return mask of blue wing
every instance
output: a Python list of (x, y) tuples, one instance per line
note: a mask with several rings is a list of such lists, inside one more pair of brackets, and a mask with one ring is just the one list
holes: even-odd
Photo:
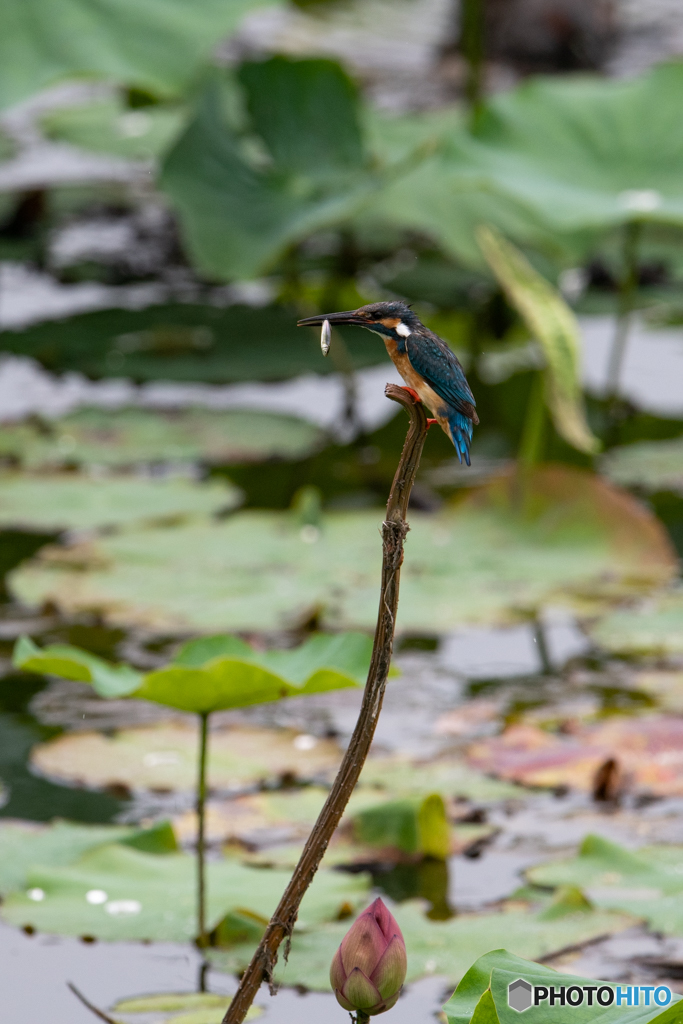
[(456, 357), (447, 345), (439, 339), (414, 332), (406, 340), (406, 350), (410, 363), (439, 397), (452, 408), (477, 422), (474, 408), (476, 404), (462, 368)]

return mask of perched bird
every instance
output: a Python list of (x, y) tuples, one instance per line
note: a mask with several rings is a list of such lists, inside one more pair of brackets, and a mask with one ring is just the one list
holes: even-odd
[(298, 326), (330, 324), (334, 326), (345, 325), (363, 327), (380, 335), (384, 341), (388, 353), (407, 385), (417, 393), (454, 445), (459, 459), (470, 465), (469, 449), (474, 425), (480, 423), (475, 408), (475, 401), (460, 363), (450, 348), (441, 338), (424, 326), (408, 305), (400, 301), (371, 303), (356, 310), (308, 317), (299, 321)]

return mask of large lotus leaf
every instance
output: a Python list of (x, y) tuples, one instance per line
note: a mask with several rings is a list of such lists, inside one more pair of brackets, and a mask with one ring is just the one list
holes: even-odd
[(357, 686), (368, 670), (373, 642), (364, 634), (316, 634), (300, 647), (286, 652), (258, 652), (234, 637), (220, 636), (191, 641), (182, 648), (175, 663), (144, 676), (126, 666), (116, 666), (78, 648), (65, 645), (54, 645), (41, 650), (27, 637), (20, 638), (14, 653), (14, 664), (19, 668), (91, 683), (102, 697), (112, 697), (130, 694), (188, 712), (205, 713), (273, 701), (289, 696), (298, 696)]
[[(450, 121), (446, 115), (434, 129), (432, 147), (434, 151), (405, 169), (405, 173), (398, 175), (370, 199), (363, 217), (376, 219), (381, 223), (428, 235), (436, 240), (446, 253), (469, 266), (484, 270), (485, 264), (476, 237), (476, 230), (480, 224), (494, 224), (509, 237), (521, 242), (540, 242), (547, 248), (557, 251), (557, 243), (523, 204), (497, 192), (471, 168), (471, 162), (463, 152), (467, 145), (467, 135), (457, 114), (451, 113)], [(382, 137), (380, 147), (386, 145)]]
[(617, 610), (598, 620), (591, 629), (591, 634), (596, 643), (607, 650), (627, 655), (675, 655), (683, 652), (683, 592), (677, 590), (639, 608)]
[(41, 127), (45, 135), (53, 139), (66, 142), (87, 150), (114, 154), (128, 159), (147, 159), (156, 158), (167, 149), (180, 132), (186, 113), (181, 106), (161, 105), (152, 105), (142, 109), (132, 109), (125, 104), (121, 96), (113, 95), (108, 98), (72, 107), (61, 107), (50, 111), (41, 118)]
[[(77, 371), (93, 378), (126, 376), (138, 381), (170, 380), (221, 383), (255, 380), (278, 380), (309, 372), (324, 374), (336, 371), (331, 360), (321, 359), (319, 341), (312, 332), (296, 328), (297, 311), (272, 305), (260, 309), (236, 304), (226, 308), (188, 303), (157, 305), (141, 310), (115, 309), (85, 313), (55, 321), (40, 323), (19, 331), (3, 331), (3, 350), (33, 357), (50, 371)], [(363, 330), (348, 329), (343, 336), (355, 367), (374, 365), (387, 359), (380, 340)]]
[(204, 517), (234, 507), (239, 503), (239, 493), (236, 489), (219, 482), (197, 484), (182, 478), (145, 478), (130, 476), (88, 477), (71, 474), (35, 475), (6, 472), (0, 476), (0, 525), (5, 528), (14, 527), (36, 530), (99, 529), (145, 523), (175, 522), (196, 516)]
[[(169, 723), (149, 728), (120, 730), (113, 737), (93, 732), (67, 734), (33, 747), (31, 754), (32, 767), (40, 774), (73, 785), (96, 787), (122, 785), (133, 790), (191, 790), (196, 786), (198, 730), (185, 725)], [(336, 771), (342, 756), (334, 741), (321, 739), (302, 750), (296, 731), (244, 728), (211, 730), (208, 780), (211, 788), (218, 791), (241, 789), (263, 780), (274, 780), (284, 775), (309, 779), (322, 773), (329, 775)], [(240, 832), (244, 819), (243, 808), (235, 805), (236, 830)]]
[(243, 63), (239, 71), (239, 79), (244, 87), (253, 126), (265, 143), (277, 167), (282, 171), (304, 176), (325, 177), (338, 174), (345, 169), (357, 170), (366, 160), (358, 115), (359, 91), (338, 64), (325, 60), (291, 60), (278, 55), (269, 60)]
[[(21, 926), (31, 923), (38, 931), (69, 935), (87, 934), (106, 940), (149, 939), (164, 941), (189, 941), (195, 936), (196, 863), (193, 857), (181, 854), (153, 855), (116, 843), (89, 851), (76, 863), (63, 867), (37, 867), (27, 872), (27, 889), (39, 888), (45, 897), (37, 903), (23, 893), (14, 893), (2, 904), (2, 916), (7, 922)], [(208, 922), (217, 922), (229, 909), (240, 907), (269, 919), (291, 877), (287, 871), (253, 869), (232, 860), (221, 860), (208, 863)], [(303, 900), (299, 921), (301, 926), (312, 926), (335, 919), (342, 905), (349, 902), (354, 908), (367, 899), (368, 876), (320, 870)], [(99, 889), (107, 894), (107, 902), (92, 904), (86, 900), (86, 892)]]
[[(536, 914), (520, 911), (477, 915), (463, 914), (447, 921), (432, 921), (425, 916), (422, 906), (409, 902), (391, 908), (405, 939), (408, 959), (407, 981), (413, 981), (425, 975), (446, 975), (453, 983), (465, 974), (474, 957), (483, 954), (500, 942), (502, 934), (512, 951), (529, 958), (546, 956), (569, 945), (584, 943), (597, 936), (620, 931), (632, 924), (634, 919), (622, 914), (599, 912), (587, 912), (548, 922)], [(329, 924), (305, 934), (295, 934), (287, 964), (280, 957), (274, 975), (281, 983), (289, 985), (304, 984), (310, 988), (324, 991), (329, 990), (329, 965), (348, 928), (348, 920), (337, 924)], [(228, 971), (242, 970), (248, 964), (254, 947), (245, 945), (232, 950), (210, 953), (212, 962)]]
[(0, 894), (4, 895), (13, 890), (26, 888), (26, 873), (33, 865), (40, 864), (54, 866), (66, 865), (76, 860), (88, 850), (130, 835), (135, 830), (125, 826), (90, 826), (58, 821), (48, 826), (16, 821), (1, 821), (0, 826)]
[(544, 379), (546, 400), (558, 433), (571, 445), (581, 451), (591, 454), (598, 450), (600, 443), (590, 430), (586, 421), (581, 385), (579, 326), (572, 312), (562, 297), (541, 274), (535, 270), (520, 251), (495, 229), (483, 226), (477, 231), (477, 238), (488, 263), (509, 299), (541, 346), (545, 358)]
[[(32, 605), (50, 599), (69, 612), (96, 607), (118, 622), (158, 627), (252, 629), (279, 628), (321, 608), (323, 621), (336, 628), (372, 628), (376, 620), (381, 558), (378, 512), (331, 513), (323, 517), (321, 534), (316, 543), (306, 543), (288, 515), (266, 512), (241, 512), (220, 523), (191, 525), (173, 530), (129, 532), (97, 540), (90, 571), (73, 572), (59, 566), (48, 553), (10, 575), (13, 593)], [(675, 574), (677, 562), (664, 531), (655, 517), (631, 497), (584, 471), (545, 466), (529, 481), (523, 510), (515, 506), (515, 479), (503, 476), (454, 507), (432, 516), (413, 512), (402, 574), (398, 629), (438, 633), (469, 622), (506, 622), (524, 610), (552, 600), (591, 610), (628, 595), (644, 592)]]
[(667, 490), (683, 494), (683, 437), (670, 440), (640, 442), (612, 449), (601, 461), (601, 470), (606, 477), (620, 486), (641, 488), (646, 491), (653, 492)]
[(29, 96), (60, 78), (86, 75), (109, 79), (164, 94), (182, 92), (211, 53), (212, 47), (236, 28), (246, 12), (262, 4), (264, 0), (201, 0), (190, 7), (182, 0), (148, 0), (143, 4), (130, 0), (63, 0), (57, 10), (51, 0), (5, 0), (0, 18), (0, 107), (7, 107)]
[(564, 885), (580, 885), (595, 906), (626, 912), (647, 920), (654, 930), (670, 934), (683, 935), (683, 848), (674, 846), (649, 846), (634, 852), (625, 849), (598, 836), (590, 835), (584, 840), (577, 857), (562, 861), (556, 861), (536, 867), (526, 873), (534, 885), (557, 887)]
[(63, 677), (72, 680), (91, 683), (98, 694), (103, 697), (112, 698), (128, 695), (139, 688), (143, 675), (125, 664), (115, 665), (79, 648), (63, 644), (50, 645), (41, 649), (28, 637), (24, 636), (19, 639), (13, 654), (13, 663), (16, 667), (26, 671)]
[(535, 79), (490, 99), (473, 138), (463, 141), (458, 154), (466, 175), (527, 209), (530, 217), (541, 221), (551, 230), (563, 232), (598, 232), (635, 220), (683, 225), (683, 137), (680, 131), (680, 109), (683, 96), (683, 63), (671, 63), (654, 69), (635, 79), (617, 81), (586, 77), (559, 80), (554, 78)]
[[(283, 251), (312, 232), (341, 223), (357, 211), (379, 181), (367, 165), (360, 139), (356, 93), (342, 69), (329, 61), (293, 61), (275, 57), (269, 61), (247, 66), (242, 73), (252, 128), (270, 154), (273, 163), (248, 159), (242, 139), (224, 114), (219, 87), (213, 83), (200, 100), (194, 120), (164, 160), (160, 182), (176, 209), (192, 258), (203, 272), (219, 278), (247, 278), (268, 269)], [(340, 124), (339, 137), (333, 129)]]
[[(539, 986), (547, 989), (592, 986), (602, 986), (602, 982), (562, 972), (517, 956), (505, 949), (496, 949), (479, 958), (463, 977), (454, 994), (443, 1008), (448, 1024), (510, 1024), (519, 1020), (519, 1012), (526, 1013), (529, 1020), (551, 1024), (564, 1022), (568, 1017), (567, 1007), (558, 1000), (551, 1006), (548, 1000), (537, 1006), (530, 1006), (520, 1011), (511, 1006), (509, 1000), (509, 987), (522, 978), (531, 987)], [(672, 996), (672, 1006), (666, 1009), (656, 1004), (649, 991), (639, 996), (639, 1007), (633, 1007), (621, 1002), (617, 996), (609, 1007), (600, 1006), (599, 1011), (584, 998), (583, 1005), (571, 1007), (571, 1015), (581, 1024), (598, 1019), (605, 1024), (616, 1024), (621, 1021), (631, 1021), (635, 1024), (644, 1024), (657, 1021), (661, 1024), (671, 1024), (680, 1017), (680, 1010), (676, 1005), (681, 998), (677, 993)], [(616, 987), (613, 981), (606, 986), (612, 990)], [(513, 947), (506, 939), (506, 945)]]
[(58, 468), (63, 465), (98, 466), (124, 468), (146, 463), (203, 461), (215, 464), (258, 461), (273, 458), (295, 459), (306, 456), (323, 442), (321, 432), (312, 424), (293, 417), (245, 410), (221, 412), (194, 408), (169, 412), (129, 408), (116, 411), (90, 408), (80, 410), (55, 422), (39, 424), (33, 420), (4, 426), (0, 440), (0, 457), (11, 457), (28, 469)]

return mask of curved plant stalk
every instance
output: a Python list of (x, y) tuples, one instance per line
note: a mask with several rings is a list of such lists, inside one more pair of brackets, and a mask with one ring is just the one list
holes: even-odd
[(392, 654), (404, 541), (409, 528), (406, 519), (408, 504), (428, 429), (424, 408), (407, 389), (389, 383), (384, 390), (387, 397), (403, 405), (410, 418), (409, 429), (388, 500), (386, 518), (382, 526), (383, 558), (379, 609), (372, 656), (360, 712), (352, 737), (326, 802), (310, 834), (298, 864), (260, 943), (243, 975), (238, 989), (223, 1019), (223, 1024), (241, 1024), (264, 980), (271, 983), (280, 943), (290, 939), (301, 902), (313, 879), (359, 777), (372, 742), (382, 705)]
[(625, 225), (624, 230), (622, 254), (622, 273), (618, 287), (619, 298), (615, 334), (610, 354), (607, 375), (607, 395), (613, 411), (618, 398), (619, 387), (624, 358), (631, 326), (634, 303), (638, 282), (638, 251), (642, 225), (640, 221), (631, 221)]

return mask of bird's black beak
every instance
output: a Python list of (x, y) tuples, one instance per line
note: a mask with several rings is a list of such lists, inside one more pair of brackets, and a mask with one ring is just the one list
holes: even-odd
[(326, 319), (332, 326), (348, 325), (367, 326), (369, 321), (363, 316), (356, 311), (346, 311), (327, 314), (321, 314), (299, 320), (296, 326), (321, 326)]

